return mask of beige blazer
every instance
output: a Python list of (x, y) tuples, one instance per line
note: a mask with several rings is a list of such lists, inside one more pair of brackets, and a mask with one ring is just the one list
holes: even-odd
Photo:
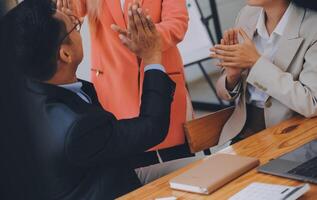
[[(243, 83), (239, 94), (233, 97), (230, 96), (225, 86), (226, 74), (224, 73), (218, 81), (216, 86), (218, 94), (222, 99), (236, 102), (236, 107), (232, 115), (223, 128), (220, 139), (219, 145), (223, 144), (238, 135), (244, 126), (246, 121), (246, 91), (248, 83), (270, 95), (266, 100), (264, 112), (265, 114), (265, 121), (266, 127), (270, 127), (290, 118), (298, 113), (308, 118), (317, 116), (317, 21), (317, 14), (311, 11), (300, 8), (295, 6), (290, 18), (284, 34), (279, 45), (275, 58), (273, 62), (263, 57), (260, 58), (250, 71), (242, 74)], [(248, 34), (250, 38), (253, 38), (255, 32), (258, 19), (261, 12), (261, 8), (247, 6), (242, 9), (237, 19), (236, 26), (244, 29)]]

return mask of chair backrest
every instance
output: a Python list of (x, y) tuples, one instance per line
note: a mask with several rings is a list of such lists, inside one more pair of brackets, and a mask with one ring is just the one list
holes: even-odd
[(225, 109), (224, 109), (211, 114), (204, 117), (187, 122), (184, 126), (186, 135), (189, 145), (190, 149), (192, 153), (201, 152), (199, 151), (205, 150), (217, 145), (219, 140), (222, 129), (225, 124), (234, 111), (234, 107), (230, 107)]

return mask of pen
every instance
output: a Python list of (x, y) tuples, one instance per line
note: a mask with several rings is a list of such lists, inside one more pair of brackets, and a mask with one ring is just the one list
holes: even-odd
[[(308, 184), (306, 184), (296, 187), (285, 196), (281, 199), (283, 200), (286, 200), (298, 191), (308, 185), (309, 186)], [(285, 191), (282, 192), (282, 193), (283, 194)]]

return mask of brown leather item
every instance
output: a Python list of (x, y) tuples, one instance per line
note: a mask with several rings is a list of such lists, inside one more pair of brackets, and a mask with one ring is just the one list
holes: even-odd
[(235, 179), (245, 173), (256, 167), (260, 164), (259, 160), (255, 158), (245, 157), (235, 155), (227, 154), (217, 154), (210, 157), (205, 161), (201, 164), (176, 177), (170, 181), (170, 188), (174, 189), (197, 193), (205, 194), (209, 194), (215, 191), (229, 182)]

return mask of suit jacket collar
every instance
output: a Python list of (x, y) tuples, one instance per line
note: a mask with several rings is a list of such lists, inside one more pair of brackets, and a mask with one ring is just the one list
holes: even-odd
[[(296, 53), (303, 42), (303, 38), (300, 37), (300, 29), (305, 16), (306, 10), (298, 7), (292, 4), (293, 8), (291, 13), (283, 35), (280, 42), (279, 47), (276, 53), (275, 59), (274, 59), (273, 63), (278, 66), (281, 70), (286, 71), (290, 65)], [(250, 19), (245, 26), (246, 27), (245, 31), (252, 40), (256, 31), (256, 26), (261, 13), (262, 12), (258, 12), (258, 13), (249, 18)]]
[[(29, 79), (26, 79), (26, 86), (30, 91), (47, 96), (49, 98), (55, 98), (72, 101), (76, 101), (85, 103), (78, 95), (71, 91), (58, 86), (41, 82)], [(90, 96), (93, 104), (99, 104), (95, 90), (92, 84), (86, 81), (78, 79), (83, 84), (82, 89), (86, 94)]]
[(286, 36), (284, 37), (290, 40), (291, 39), (295, 39), (300, 37), (300, 29), (306, 13), (306, 10), (302, 8), (300, 8), (296, 6), (292, 3), (293, 8), (292, 12), (289, 17), (288, 23), (285, 29), (284, 35)]
[(293, 5), (295, 7), (294, 8), (290, 16), (289, 20), (282, 38), (281, 39), (278, 50), (277, 50), (275, 58), (273, 63), (277, 66), (283, 71), (287, 71), (296, 54), (302, 43), (304, 39), (300, 36), (300, 29), (306, 13), (306, 10)]
[(260, 12), (259, 12), (255, 14), (251, 17), (250, 17), (248, 22), (247, 23), (244, 27), (246, 28), (244, 30), (252, 41), (253, 37), (254, 39), (254, 35), (256, 31), (258, 21), (261, 14), (261, 9), (260, 11), (259, 9)]

